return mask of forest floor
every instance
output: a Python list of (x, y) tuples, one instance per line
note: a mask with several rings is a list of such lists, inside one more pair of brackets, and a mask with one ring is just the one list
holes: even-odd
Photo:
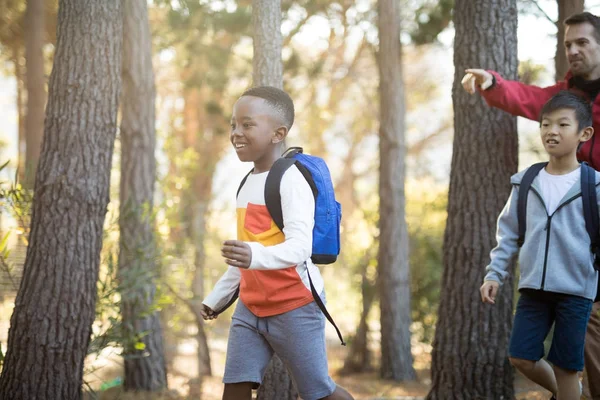
[[(87, 395), (85, 399), (114, 400), (200, 400), (221, 400), (223, 386), (221, 382), (225, 358), (226, 338), (222, 337), (210, 342), (213, 372), (214, 376), (205, 378), (200, 386), (194, 378), (197, 370), (195, 347), (192, 343), (182, 346), (173, 361), (169, 374), (169, 392), (159, 396), (139, 395), (125, 395), (120, 387), (98, 392), (96, 397)], [(430, 353), (413, 348), (417, 378), (415, 382), (399, 383), (380, 379), (376, 371), (347, 375), (339, 374), (347, 350), (332, 340), (329, 349), (330, 370), (335, 381), (352, 393), (356, 400), (417, 400), (424, 399), (430, 389), (431, 383), (429, 365)], [(518, 372), (515, 377), (515, 394), (517, 400), (541, 400), (550, 398), (549, 393), (521, 376)], [(109, 382), (123, 375), (117, 355), (107, 358), (112, 360), (99, 369), (92, 375), (88, 375), (88, 380), (93, 387), (97, 387), (102, 382)]]

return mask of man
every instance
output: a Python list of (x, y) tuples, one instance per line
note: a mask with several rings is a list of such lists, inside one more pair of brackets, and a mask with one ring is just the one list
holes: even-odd
[[(471, 94), (478, 90), (489, 105), (503, 110), (515, 115), (538, 121), (542, 107), (552, 96), (565, 89), (575, 91), (588, 99), (592, 104), (593, 126), (595, 132), (600, 132), (600, 64), (600, 18), (587, 12), (570, 16), (565, 22), (566, 25), (564, 43), (570, 69), (564, 80), (548, 87), (542, 88), (504, 79), (496, 72), (479, 69), (467, 69), (462, 82), (464, 89)], [(591, 399), (600, 400), (600, 302), (594, 304), (587, 330), (585, 348), (585, 366), (588, 379)], [(600, 171), (600, 141), (594, 135), (592, 139), (582, 145), (577, 154), (578, 160), (587, 162), (595, 169)]]

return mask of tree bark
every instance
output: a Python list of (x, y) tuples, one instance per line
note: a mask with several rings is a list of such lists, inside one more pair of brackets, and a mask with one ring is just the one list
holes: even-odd
[(283, 81), (282, 45), (281, 22), (282, 18), (281, 13), (281, 0), (252, 0), (253, 45), (253, 85), (257, 86), (268, 85), (283, 88)]
[(43, 52), (45, 27), (45, 15), (44, 0), (28, 0), (25, 17), (25, 26), (24, 33), (25, 39), (26, 73), (27, 105), (25, 124), (26, 150), (24, 178), (23, 184), (27, 188), (33, 187), (37, 165), (39, 160), (44, 129), (44, 112), (46, 100), (46, 86), (44, 70), (44, 56)]
[(376, 293), (375, 291), (376, 287), (367, 277), (368, 259), (363, 265), (361, 289), (362, 295), (362, 310), (360, 319), (356, 334), (348, 349), (348, 354), (344, 362), (342, 373), (349, 374), (369, 371), (372, 367), (371, 362), (372, 356), (368, 344), (368, 336), (369, 330), (368, 321), (368, 317), (374, 301)]
[[(281, 0), (252, 0), (253, 48), (253, 86), (267, 85), (283, 89), (282, 37), (281, 32)], [(257, 400), (277, 400), (296, 399), (298, 395), (293, 386), (291, 378), (283, 363), (278, 356), (274, 355), (268, 367), (257, 395)]]
[(278, 356), (274, 355), (268, 366), (263, 379), (263, 383), (259, 388), (257, 395), (257, 399), (272, 400), (296, 400), (299, 395), (285, 366)]
[(25, 102), (24, 98), (25, 84), (24, 82), (25, 78), (23, 68), (20, 61), (21, 57), (21, 51), (20, 46), (16, 45), (12, 48), (13, 55), (13, 59), (16, 83), (16, 100), (18, 123), (18, 172), (17, 178), (19, 182), (24, 182), (25, 178), (25, 153), (26, 149), (25, 128)]
[(404, 116), (405, 112), (400, 33), (400, 22), (399, 3), (394, 0), (378, 0), (380, 50), (379, 54), (381, 123), (380, 128), (380, 175), (379, 184), (380, 206), (380, 242), (378, 258), (378, 284), (380, 296), (381, 320), (381, 378), (399, 381), (414, 380), (416, 376), (412, 366), (413, 360), (411, 352), (410, 329), (411, 321), (408, 232), (405, 216), (405, 163), (406, 147), (404, 135), (405, 127)]
[(15, 400), (39, 400), (81, 399), (83, 365), (95, 314), (96, 288), (102, 243), (103, 224), (109, 199), (110, 174), (115, 134), (120, 85), (122, 34), (121, 1), (61, 0), (58, 18), (58, 38), (53, 70), (50, 78), (45, 137), (36, 176), (32, 220), (24, 272), (11, 321), (6, 358), (0, 381), (0, 398)]
[(569, 68), (569, 64), (566, 55), (564, 44), (564, 39), (565, 29), (564, 20), (574, 14), (584, 12), (584, 0), (557, 0), (558, 9), (557, 34), (557, 41), (555, 59), (555, 75), (556, 81), (563, 80)]
[(447, 225), (444, 238), (444, 266), (439, 310), (432, 355), (432, 387), (426, 399), (447, 399), (450, 393), (454, 399), (514, 399), (513, 372), (507, 358), (508, 341), (512, 323), (512, 278), (506, 281), (493, 307), (482, 303), (478, 291), (485, 273), (484, 267), (489, 263), (489, 252), (495, 244), (496, 220), (508, 197), (510, 190), (510, 176), (517, 171), (518, 157), (518, 145), (516, 119), (507, 113), (488, 107), (480, 96), (470, 96), (462, 89), (461, 80), (466, 68), (477, 65), (496, 70), (509, 79), (515, 79), (517, 75), (517, 13), (516, 0), (457, 0), (454, 16), (455, 29), (454, 56), (455, 73), (452, 93), (455, 119), (455, 134), (451, 167)]
[(150, 32), (148, 21), (147, 3), (143, 0), (129, 0), (124, 2), (123, 33), (123, 68), (122, 72), (123, 88), (122, 99), (121, 148), (120, 215), (119, 223), (120, 231), (119, 275), (123, 289), (121, 306), (123, 322), (127, 336), (144, 344), (143, 350), (127, 345), (124, 363), (125, 371), (124, 388), (128, 391), (157, 391), (167, 387), (167, 382), (161, 325), (158, 313), (150, 310), (154, 304), (156, 289), (155, 280), (159, 273), (154, 234), (153, 213), (153, 199), (156, 176), (155, 145), (155, 91)]

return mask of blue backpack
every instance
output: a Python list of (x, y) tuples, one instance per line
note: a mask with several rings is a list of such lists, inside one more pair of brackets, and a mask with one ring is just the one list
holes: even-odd
[[(282, 232), (284, 227), (281, 205), (280, 185), (282, 177), (291, 166), (295, 165), (305, 178), (309, 185), (315, 198), (315, 221), (313, 231), (313, 239), (311, 259), (316, 264), (330, 264), (335, 262), (340, 252), (340, 240), (341, 206), (335, 199), (334, 189), (329, 170), (324, 160), (318, 157), (304, 154), (302, 147), (290, 147), (282, 157), (275, 162), (269, 171), (265, 185), (265, 201), (267, 209), (273, 220)], [(325, 316), (334, 327), (343, 346), (345, 343), (341, 333), (322, 301), (314, 286), (310, 275), (307, 270), (313, 298)], [(222, 312), (235, 302), (239, 294), (239, 287), (233, 297), (217, 314)], [(238, 195), (248, 177), (253, 171), (252, 169), (242, 180), (237, 191)]]
[[(585, 224), (591, 243), (590, 250), (594, 257), (594, 268), (600, 272), (600, 217), (597, 203), (596, 188), (595, 170), (586, 163), (582, 162), (580, 170), (581, 192)], [(538, 174), (548, 163), (542, 162), (533, 165), (526, 171), (521, 181), (518, 197), (517, 213), (518, 219), (518, 230), (519, 234), (517, 243), (520, 249), (524, 243), (526, 230), (526, 216), (528, 193), (531, 187), (533, 181)], [(600, 301), (600, 280), (599, 278), (597, 294), (594, 302)]]

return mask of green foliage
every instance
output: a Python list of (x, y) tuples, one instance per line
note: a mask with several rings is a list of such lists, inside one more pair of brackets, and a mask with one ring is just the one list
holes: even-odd
[(425, 0), (415, 11), (415, 20), (416, 25), (410, 32), (412, 40), (417, 46), (434, 42), (439, 34), (451, 23), (454, 6), (454, 0), (445, 0), (435, 1)]
[(442, 261), (443, 237), (446, 219), (447, 193), (442, 189), (438, 189), (434, 192), (428, 192), (425, 188), (420, 192), (412, 190), (413, 196), (409, 195), (407, 207), (408, 215), (410, 247), (411, 283), (411, 302), (413, 326), (413, 333), (420, 342), (431, 344), (433, 339), (439, 302), (439, 296), (443, 266)]

